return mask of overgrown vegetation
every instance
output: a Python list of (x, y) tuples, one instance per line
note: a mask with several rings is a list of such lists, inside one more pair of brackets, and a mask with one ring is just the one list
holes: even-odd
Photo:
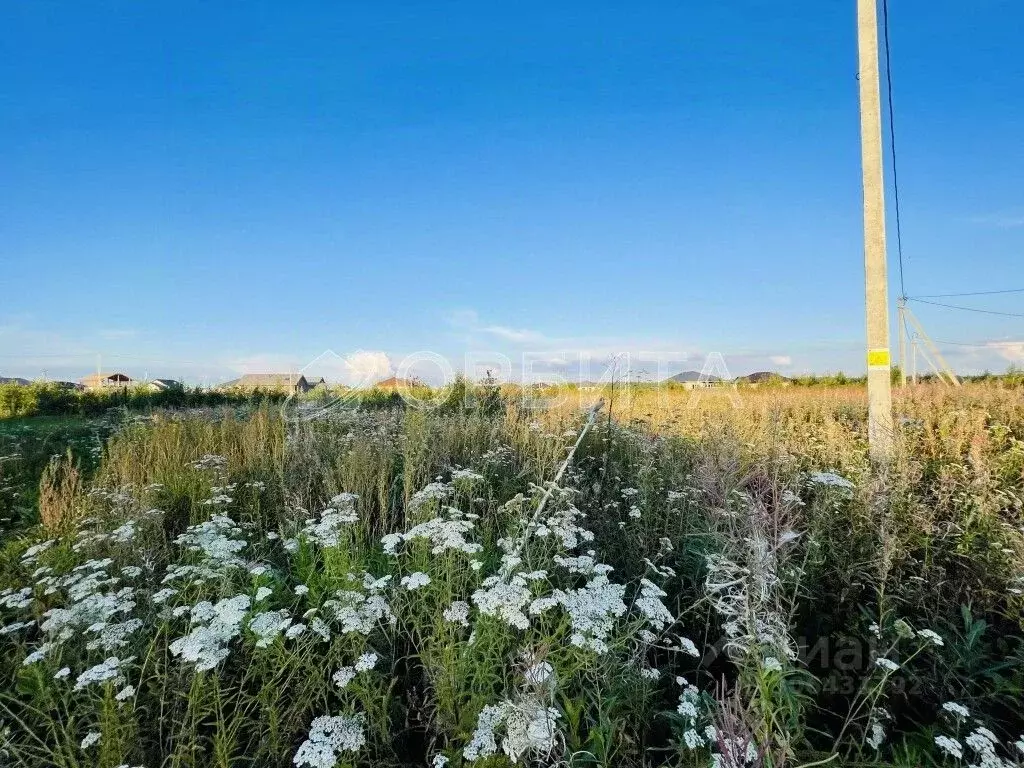
[(1024, 623), (1024, 404), (1012, 389), (978, 384), (956, 391), (924, 387), (899, 395), (900, 454), (887, 469), (871, 469), (866, 461), (863, 392), (855, 388), (754, 390), (742, 393), (604, 389), (605, 406), (590, 423), (586, 410), (598, 391), (475, 388), (462, 381), (424, 408), (356, 407), (239, 413), (171, 413), (121, 428), (106, 444), (92, 480), (55, 465), (43, 483), (38, 531), (10, 540), (1, 553), (0, 755), (15, 766), (506, 766), (514, 763), (577, 766), (1020, 765), (1024, 759)]
[(196, 408), (284, 401), (284, 393), (263, 390), (239, 391), (208, 390), (197, 388), (175, 387), (154, 391), (141, 386), (131, 387), (113, 387), (105, 389), (77, 390), (61, 384), (36, 382), (26, 385), (12, 383), (0, 384), (0, 419), (36, 416), (96, 416), (113, 409), (142, 410), (160, 408)]

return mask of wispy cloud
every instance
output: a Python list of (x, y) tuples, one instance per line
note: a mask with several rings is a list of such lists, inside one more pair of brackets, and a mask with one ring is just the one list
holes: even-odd
[(1020, 362), (1024, 361), (1024, 341), (996, 341), (986, 343), (986, 348), (993, 350), (1003, 358), (1011, 362)]
[(492, 325), (480, 329), (482, 332), (493, 335), (505, 340), (517, 343), (542, 344), (547, 345), (555, 342), (555, 340), (537, 331), (526, 329), (516, 329), (498, 325)]
[[(476, 310), (464, 309), (449, 315), (449, 325), (457, 332), (468, 349), (498, 365), (503, 375), (526, 380), (547, 378), (596, 379), (614, 369), (617, 376), (654, 380), (668, 377), (684, 370), (701, 370), (710, 352), (698, 344), (665, 337), (573, 336), (559, 336), (537, 329), (483, 321)], [(774, 351), (748, 351), (727, 356), (730, 365), (740, 373), (774, 367), (787, 367), (793, 364), (792, 356)], [(474, 369), (488, 366), (474, 363)]]
[(993, 228), (1004, 229), (1008, 229), (1024, 227), (1024, 211), (1020, 210), (1013, 211), (1004, 211), (978, 215), (970, 217), (969, 221), (974, 224)]
[(97, 336), (105, 340), (120, 340), (136, 338), (141, 334), (137, 329), (102, 329), (97, 332)]

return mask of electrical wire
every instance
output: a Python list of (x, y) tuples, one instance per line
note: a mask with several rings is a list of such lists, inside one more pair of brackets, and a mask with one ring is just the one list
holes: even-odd
[(916, 298), (907, 299), (909, 300), (924, 304), (946, 308), (999, 316), (1024, 318), (1024, 313), (1013, 313), (982, 309), (942, 303)]
[(970, 292), (950, 293), (943, 294), (923, 295), (912, 297), (905, 297), (911, 300), (941, 298), (948, 298), (1004, 294), (1019, 293), (1024, 293), (1024, 288), (1018, 288), (1016, 289), (1010, 289)]
[(906, 298), (904, 275), (904, 261), (902, 243), (900, 203), (896, 157), (896, 144), (894, 124), (893, 92), (890, 50), (889, 29), (888, 0), (883, 0), (883, 21), (887, 91), (890, 149), (892, 168), (896, 230), (901, 297)]

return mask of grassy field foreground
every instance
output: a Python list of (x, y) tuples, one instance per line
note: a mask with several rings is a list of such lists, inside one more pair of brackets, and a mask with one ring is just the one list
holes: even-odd
[(603, 391), (607, 403), (588, 427), (586, 407), (603, 392), (570, 390), (523, 393), (471, 388), (430, 408), (337, 409), (317, 417), (265, 408), (249, 413), (170, 413), (120, 428), (104, 445), (92, 481), (70, 481), (75, 460), (51, 464), (39, 488), (37, 527), (7, 539), (0, 558), (0, 765), (116, 768), (120, 766), (655, 766), (965, 765), (990, 767), (1024, 765), (1024, 410), (1020, 390), (976, 384), (956, 392), (924, 386), (897, 397), (901, 452), (887, 469), (871, 471), (865, 457), (863, 391), (856, 388), (761, 390), (697, 395), (654, 388)]

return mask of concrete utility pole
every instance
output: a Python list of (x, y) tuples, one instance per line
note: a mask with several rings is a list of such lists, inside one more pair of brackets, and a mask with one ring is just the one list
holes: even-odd
[(877, 10), (876, 0), (857, 0), (860, 109), (863, 185), (865, 275), (869, 417), (868, 422), (869, 450), (872, 459), (885, 461), (892, 454), (894, 437), (891, 400), (889, 326), (883, 177)]

